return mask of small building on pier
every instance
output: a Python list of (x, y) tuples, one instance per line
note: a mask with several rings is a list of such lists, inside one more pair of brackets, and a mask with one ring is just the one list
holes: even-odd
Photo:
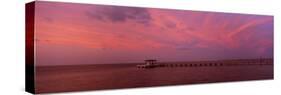
[(148, 65), (156, 65), (157, 60), (151, 59), (147, 60), (145, 60), (145, 64)]
[(137, 65), (138, 68), (152, 68), (160, 66), (161, 65), (157, 64), (157, 60), (153, 59), (147, 59), (149, 60), (144, 60), (145, 62), (145, 64), (141, 65)]

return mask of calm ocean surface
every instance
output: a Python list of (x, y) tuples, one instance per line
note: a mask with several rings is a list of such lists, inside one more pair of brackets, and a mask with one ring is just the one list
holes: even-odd
[(57, 92), (70, 91), (93, 90), (108, 89), (141, 87), (156, 86), (168, 85), (189, 84), (200, 83), (221, 82), (231, 81), (250, 80), (273, 79), (273, 65), (251, 65), (229, 66), (219, 66), (185, 67), (161, 67), (148, 69), (144, 69), (138, 68), (133, 64), (116, 64), (114, 65), (99, 65), (61, 66), (36, 67), (36, 89), (37, 93)]

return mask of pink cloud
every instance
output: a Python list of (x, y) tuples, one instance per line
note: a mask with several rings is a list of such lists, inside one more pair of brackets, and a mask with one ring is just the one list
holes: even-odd
[[(150, 9), (104, 6), (72, 4), (56, 3), (40, 3), (37, 8), (36, 17), (36, 32), (38, 51), (40, 56), (47, 54), (51, 55), (55, 50), (59, 49), (68, 51), (64, 51), (59, 54), (61, 56), (68, 54), (67, 52), (73, 49), (70, 47), (75, 47), (74, 51), (79, 58), (84, 60), (84, 53), (89, 52), (88, 56), (95, 57), (94, 59), (105, 63), (107, 62), (106, 57), (111, 57), (116, 60), (140, 59), (148, 57), (158, 57), (162, 60), (170, 59), (178, 61), (181, 60), (186, 60), (187, 55), (190, 59), (187, 60), (206, 58), (213, 58), (218, 55), (217, 59), (224, 59), (236, 57), (240, 57), (237, 55), (243, 55), (243, 57), (250, 58), (257, 56), (255, 52), (259, 52), (258, 56), (263, 55), (272, 56), (273, 46), (273, 41), (272, 37), (273, 33), (273, 17), (269, 16), (260, 16), (236, 14), (218, 13), (187, 11), (166, 10), (158, 9)], [(121, 51), (123, 53), (123, 57), (117, 57)], [(133, 13), (139, 14), (134, 16)], [(247, 55), (246, 57), (245, 51), (247, 51)], [(117, 18), (113, 16), (118, 15)], [(117, 12), (121, 10), (123, 12)], [(83, 53), (78, 52), (83, 51)]]

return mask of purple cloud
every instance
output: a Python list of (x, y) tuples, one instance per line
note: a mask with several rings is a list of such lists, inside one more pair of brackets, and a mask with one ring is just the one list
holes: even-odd
[(128, 7), (109, 6), (108, 6), (95, 6), (89, 11), (88, 11), (84, 14), (87, 14), (85, 15), (96, 20), (108, 21), (115, 22), (124, 22), (128, 20), (133, 20), (137, 22), (137, 23), (148, 24), (150, 22), (151, 18), (149, 12), (148, 13), (147, 9), (142, 8)]

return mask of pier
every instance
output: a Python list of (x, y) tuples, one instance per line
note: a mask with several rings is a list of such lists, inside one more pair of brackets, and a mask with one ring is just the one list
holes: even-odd
[(229, 66), (241, 66), (258, 65), (273, 65), (273, 59), (242, 59), (238, 60), (229, 60), (213, 61), (198, 61), (192, 62), (170, 63), (157, 63), (157, 60), (145, 60), (145, 64), (137, 65), (137, 68), (149, 68), (166, 67), (172, 68), (179, 67), (212, 67)]

